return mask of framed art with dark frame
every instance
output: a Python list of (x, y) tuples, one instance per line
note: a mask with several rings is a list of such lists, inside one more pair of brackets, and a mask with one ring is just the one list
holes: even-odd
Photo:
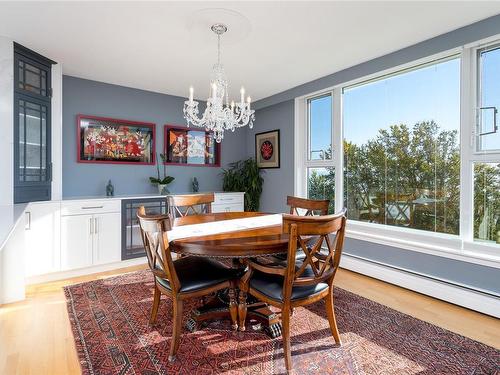
[(221, 145), (214, 140), (212, 132), (201, 129), (195, 129), (173, 125), (165, 125), (164, 130), (165, 164), (173, 165), (194, 166), (220, 167), (220, 161)]
[(77, 115), (77, 162), (82, 163), (132, 164), (152, 165), (155, 164), (155, 124), (151, 123), (124, 120), (118, 119), (84, 115)]
[(280, 137), (279, 129), (255, 134), (255, 155), (258, 166), (262, 169), (276, 168), (280, 168)]

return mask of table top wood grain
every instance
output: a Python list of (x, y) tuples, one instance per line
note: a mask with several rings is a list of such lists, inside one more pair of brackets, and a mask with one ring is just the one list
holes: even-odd
[[(171, 250), (177, 253), (211, 257), (243, 258), (248, 257), (263, 256), (286, 252), (288, 244), (288, 234), (282, 233), (282, 224), (215, 234), (178, 239), (170, 242)], [(199, 215), (194, 215), (175, 219), (174, 226), (206, 223), (268, 215), (267, 213), (257, 212), (226, 212), (224, 213), (215, 213)]]

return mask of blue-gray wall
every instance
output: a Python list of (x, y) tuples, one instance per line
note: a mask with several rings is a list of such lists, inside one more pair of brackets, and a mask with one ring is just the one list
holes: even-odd
[(274, 169), (265, 169), (263, 174), (264, 182), (263, 192), (261, 198), (261, 203), (260, 210), (270, 212), (289, 212), (286, 203), (286, 196), (294, 194), (294, 100), (290, 100), (256, 111), (256, 123), (253, 129), (248, 129), (247, 134), (247, 153), (248, 157), (255, 157), (255, 134), (262, 132), (278, 129), (280, 130), (280, 168)]
[[(163, 124), (185, 125), (182, 112), (184, 98), (156, 93), (67, 76), (63, 76), (63, 197), (88, 196), (99, 196), (104, 194), (107, 181), (111, 179), (115, 187), (115, 195), (156, 193), (156, 188), (149, 183), (148, 176), (156, 176), (156, 167), (147, 165), (81, 164), (77, 163), (76, 127), (76, 114), (83, 114), (156, 123), (156, 148), (159, 153), (163, 150)], [(187, 192), (191, 190), (190, 181), (195, 175), (198, 179), (201, 191), (221, 190), (222, 181), (220, 168), (206, 167), (190, 167), (168, 166), (167, 174), (174, 176), (175, 180), (169, 187), (172, 192)], [(246, 157), (246, 131), (234, 133), (226, 133), (222, 146), (222, 165)]]
[[(498, 15), (412, 46), (304, 84), (256, 102), (256, 120), (254, 128), (248, 131), (247, 148), (248, 155), (254, 155), (254, 133), (280, 128), (281, 146), (281, 169), (266, 170), (264, 188), (261, 200), (261, 210), (272, 212), (286, 212), (285, 199), (286, 195), (293, 194), (294, 176), (294, 166), (293, 155), (300, 150), (294, 150), (294, 98), (330, 87), (441, 52), (500, 33), (500, 15)], [(344, 248), (345, 254), (359, 257), (394, 267), (409, 270), (416, 273), (468, 286), (474, 289), (483, 290), (500, 296), (500, 269), (451, 259), (353, 239), (347, 239)]]

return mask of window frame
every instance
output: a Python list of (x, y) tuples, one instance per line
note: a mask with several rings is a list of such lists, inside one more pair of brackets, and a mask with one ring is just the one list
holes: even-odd
[[(500, 268), (500, 249), (498, 245), (479, 242), (473, 239), (474, 187), (473, 166), (475, 162), (500, 162), (500, 151), (477, 152), (475, 134), (477, 127), (476, 113), (477, 99), (477, 56), (479, 50), (491, 45), (500, 44), (500, 34), (492, 37), (466, 45), (461, 46), (351, 80), (339, 83), (328, 88), (295, 98), (294, 138), (295, 153), (294, 192), (296, 196), (307, 197), (307, 169), (311, 167), (335, 167), (335, 211), (337, 212), (344, 207), (343, 122), (342, 95), (344, 89), (388, 76), (394, 75), (444, 60), (458, 57), (460, 61), (460, 129), (459, 139), (460, 145), (460, 226), (458, 235), (430, 232), (417, 229), (398, 227), (352, 220), (348, 222), (346, 233), (347, 237), (393, 246), (407, 250), (420, 252)], [(308, 161), (309, 144), (307, 104), (309, 99), (322, 96), (327, 93), (332, 93), (332, 140), (333, 151), (331, 160)]]

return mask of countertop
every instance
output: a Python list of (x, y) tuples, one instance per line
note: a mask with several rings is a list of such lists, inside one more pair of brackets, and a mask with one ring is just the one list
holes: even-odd
[[(101, 199), (106, 200), (115, 200), (130, 199), (153, 198), (158, 198), (165, 197), (168, 195), (163, 195), (152, 193), (148, 194), (138, 194), (120, 195), (116, 195), (111, 197), (105, 196), (86, 196), (64, 197), (61, 201), (68, 201), (89, 200), (97, 200)], [(235, 193), (235, 194), (244, 192), (235, 192), (213, 191), (208, 191), (206, 192), (199, 192), (195, 193), (191, 192), (177, 192), (170, 194), (173, 195), (195, 194), (216, 193), (223, 193), (230, 194)]]
[(0, 216), (0, 251), (1, 251), (9, 238), (14, 229), (16, 225), (21, 219), (23, 217), (23, 213), (28, 205), (26, 202), (22, 204), (0, 205), (0, 212), (3, 212)]

